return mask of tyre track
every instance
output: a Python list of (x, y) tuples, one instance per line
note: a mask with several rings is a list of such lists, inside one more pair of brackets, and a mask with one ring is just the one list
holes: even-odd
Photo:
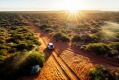
[[(71, 80), (80, 80), (80, 79), (76, 74), (66, 63), (67, 62), (63, 62), (65, 61), (59, 56), (57, 56), (57, 51), (54, 50), (52, 54), (52, 55), (56, 61), (58, 63), (65, 73), (69, 78)], [(47, 43), (49, 42), (48, 39), (43, 38), (46, 44)]]

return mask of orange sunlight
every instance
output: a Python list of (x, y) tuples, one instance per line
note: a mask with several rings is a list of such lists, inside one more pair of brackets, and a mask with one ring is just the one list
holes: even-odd
[(84, 6), (85, 2), (82, 0), (70, 0), (72, 1), (67, 0), (63, 0), (61, 5), (59, 6), (64, 10), (66, 10), (66, 16), (68, 16), (67, 19), (67, 21), (73, 21), (78, 22), (78, 17), (79, 19), (82, 15), (83, 16), (81, 12), (82, 11), (78, 11), (81, 10), (86, 7), (88, 6)]

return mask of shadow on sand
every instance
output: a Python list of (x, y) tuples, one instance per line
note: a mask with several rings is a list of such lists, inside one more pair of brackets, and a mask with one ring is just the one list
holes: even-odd
[(46, 48), (43, 50), (43, 52), (45, 55), (45, 61), (47, 61), (52, 54), (53, 50), (50, 50)]

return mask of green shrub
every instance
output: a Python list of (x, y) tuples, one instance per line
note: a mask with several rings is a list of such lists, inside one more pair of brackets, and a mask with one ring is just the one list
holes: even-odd
[(79, 35), (75, 35), (74, 37), (73, 35), (72, 42), (79, 42), (81, 39)]
[(110, 44), (109, 45), (109, 46), (111, 49), (119, 51), (119, 42), (114, 42)]
[(5, 49), (9, 50), (12, 49), (8, 46), (4, 44), (0, 44), (0, 49)]
[(70, 41), (69, 37), (65, 35), (64, 34), (59, 32), (60, 33), (55, 33), (54, 38), (55, 36), (56, 41), (59, 41), (66, 42)]
[(27, 44), (33, 44), (34, 40), (27, 40)]
[(92, 33), (97, 33), (98, 31), (98, 29), (94, 28), (92, 29), (91, 30)]
[(103, 73), (103, 67), (101, 66), (96, 66), (94, 69), (89, 71), (88, 75), (90, 76), (90, 80), (105, 80), (105, 77)]
[(0, 56), (0, 69), (1, 67), (0, 72), (0, 76), (1, 74), (3, 79), (4, 78), (6, 80), (8, 80), (10, 78), (12, 80), (17, 80), (15, 78), (19, 76), (19, 77), (25, 75), (29, 75), (31, 70), (32, 66), (36, 65), (40, 65), (40, 67), (43, 67), (44, 61), (45, 61), (43, 53), (40, 53), (36, 51), (32, 52), (31, 54), (27, 52), (18, 52), (12, 56), (6, 59), (4, 57)]
[(0, 39), (0, 43), (5, 43), (7, 41)]
[(99, 55), (102, 55), (110, 53), (110, 49), (106, 44), (100, 43), (91, 43), (87, 45), (86, 46), (86, 50), (93, 52)]
[(27, 57), (25, 61), (21, 64), (19, 68), (20, 68), (19, 71), (20, 74), (22, 75), (26, 75), (30, 74), (31, 68), (32, 66), (36, 65), (40, 65), (40, 67), (43, 67), (43, 64), (45, 60), (44, 57), (43, 53), (40, 53), (35, 51)]
[(0, 55), (6, 56), (4, 55), (6, 55), (8, 51), (5, 49), (1, 49), (0, 51)]
[(94, 43), (98, 42), (98, 37), (94, 35), (82, 35), (81, 37), (81, 41), (88, 43)]
[(16, 34), (12, 36), (16, 39), (22, 40), (25, 39), (23, 34)]
[(88, 74), (89, 78), (88, 80), (116, 80), (112, 75), (109, 70), (104, 67), (99, 65), (100, 66), (96, 66), (94, 69), (90, 70), (89, 70)]
[(88, 41), (89, 43), (91, 39), (89, 35), (82, 35), (81, 37), (81, 41), (86, 42), (88, 43)]
[[(28, 50), (32, 50), (35, 46), (36, 45), (30, 44), (29, 43), (26, 49)], [(24, 48), (24, 50), (25, 50), (25, 49)]]
[(39, 28), (42, 30), (46, 30), (44, 29), (48, 28), (50, 27), (46, 24), (42, 24), (44, 25), (40, 25)]
[(93, 43), (97, 43), (99, 40), (99, 38), (95, 35), (90, 35), (91, 39), (92, 44)]
[(70, 39), (68, 36), (64, 35), (61, 37), (61, 41), (63, 42), (67, 42), (71, 40)]
[(48, 32), (53, 32), (53, 29), (49, 28), (47, 28), (43, 31), (50, 33)]
[(56, 38), (60, 38), (63, 34), (59, 32), (57, 33), (55, 33), (54, 37)]
[(17, 50), (23, 50), (28, 48), (28, 44), (26, 43), (20, 43), (16, 46), (17, 48)]
[(34, 41), (36, 45), (41, 45), (41, 42), (37, 40)]
[(6, 58), (5, 56), (1, 55), (0, 56), (0, 66), (2, 66)]
[(28, 50), (31, 50), (36, 46), (33, 44), (21, 43), (20, 43), (16, 46), (17, 50), (26, 50), (24, 49)]
[(59, 33), (55, 33), (54, 36), (57, 42), (58, 41), (61, 39), (61, 38), (63, 34), (58, 32)]

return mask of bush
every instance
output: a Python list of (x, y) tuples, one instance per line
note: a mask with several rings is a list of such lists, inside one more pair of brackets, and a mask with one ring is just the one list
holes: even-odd
[(20, 68), (19, 73), (22, 75), (29, 75), (31, 70), (32, 66), (36, 65), (40, 65), (40, 67), (43, 67), (43, 64), (45, 61), (43, 53), (40, 53), (35, 51), (27, 57), (25, 61), (21, 64), (19, 68)]
[(58, 41), (61, 39), (61, 38), (63, 34), (61, 33), (55, 33), (54, 36), (57, 42)]
[(0, 55), (0, 66), (2, 66), (6, 58), (5, 56)]
[(79, 35), (75, 35), (74, 37), (73, 35), (72, 42), (79, 42), (81, 39)]
[(110, 48), (104, 44), (102, 43), (93, 43), (86, 45), (86, 50), (93, 52), (99, 55), (102, 55), (110, 53)]
[(28, 44), (26, 43), (21, 43), (16, 46), (17, 48), (17, 50), (21, 50), (28, 49)]
[(40, 65), (40, 67), (43, 67), (44, 61), (45, 61), (43, 53), (40, 53), (36, 51), (32, 52), (31, 54), (27, 52), (18, 52), (16, 53), (12, 56), (4, 60), (4, 59), (5, 58), (0, 56), (0, 61), (2, 58), (2, 61), (0, 63), (0, 69), (1, 67), (0, 71), (0, 75), (2, 75), (3, 80), (8, 80), (8, 79), (12, 80), (16, 80), (15, 77), (16, 79), (19, 75), (19, 77), (25, 75), (29, 75), (31, 70), (32, 66), (36, 65)]
[(5, 49), (1, 49), (0, 51), (0, 55), (6, 56), (4, 55), (6, 55), (8, 51)]
[(93, 43), (97, 43), (99, 39), (96, 35), (92, 35), (90, 36), (91, 38), (91, 42)]
[(109, 46), (111, 49), (119, 51), (119, 42), (114, 42), (110, 44), (109, 45)]
[(98, 37), (94, 35), (82, 35), (81, 37), (81, 41), (88, 43), (94, 43), (98, 42)]
[(12, 36), (15, 37), (13, 38), (20, 40), (21, 40), (25, 39), (23, 34), (16, 34)]
[(96, 66), (94, 69), (89, 71), (88, 75), (90, 76), (90, 80), (104, 80), (105, 77), (104, 76), (103, 71), (103, 67), (101, 66)]
[(47, 28), (43, 31), (50, 33), (48, 32), (53, 32), (53, 29), (49, 28)]
[(61, 37), (61, 41), (63, 42), (67, 42), (70, 41), (69, 37), (64, 35)]
[(116, 80), (112, 75), (109, 70), (102, 66), (99, 65), (94, 68), (95, 69), (89, 70), (88, 74), (89, 78), (88, 80)]
[(97, 33), (98, 31), (98, 29), (96, 28), (92, 29), (91, 30), (92, 33)]
[(37, 40), (34, 41), (36, 45), (41, 45), (41, 42)]
[(0, 39), (0, 43), (5, 43), (7, 41)]
[(62, 33), (56, 33), (54, 36), (57, 42), (58, 41), (66, 42), (70, 41), (69, 37), (65, 35)]
[(56, 38), (60, 38), (63, 34), (59, 32), (60, 33), (55, 33), (54, 37)]
[(8, 46), (4, 44), (0, 44), (0, 49), (5, 49), (9, 50), (12, 49)]
[(44, 29), (48, 28), (50, 27), (46, 24), (44, 24), (38, 27), (42, 30), (46, 30)]
[(88, 41), (89, 43), (91, 39), (89, 35), (82, 35), (81, 37), (81, 41), (86, 42), (88, 43)]

